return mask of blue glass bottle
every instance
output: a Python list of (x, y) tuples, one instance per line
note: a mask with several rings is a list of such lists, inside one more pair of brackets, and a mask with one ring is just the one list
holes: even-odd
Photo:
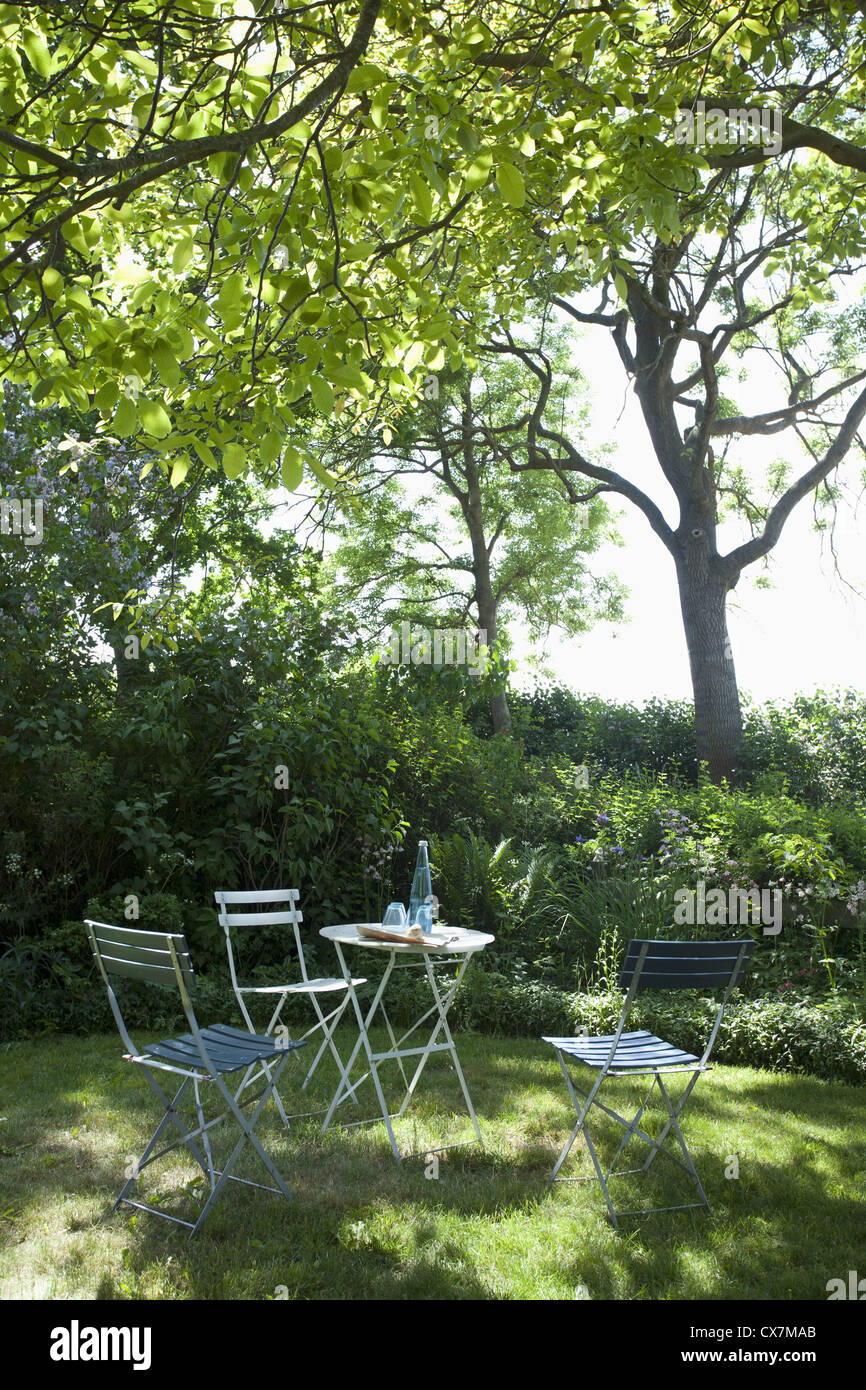
[(433, 901), (431, 878), (429, 866), (427, 840), (421, 840), (419, 844), (410, 897), (408, 925), (421, 925), (424, 934), (432, 931)]

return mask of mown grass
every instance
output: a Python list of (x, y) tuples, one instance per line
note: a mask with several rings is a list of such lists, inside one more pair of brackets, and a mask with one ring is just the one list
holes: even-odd
[[(744, 1068), (718, 1067), (699, 1081), (686, 1112), (685, 1131), (713, 1212), (675, 1212), (625, 1220), (617, 1232), (605, 1221), (603, 1200), (596, 1183), (547, 1186), (546, 1179), (574, 1117), (552, 1050), (540, 1042), (465, 1035), (458, 1045), (485, 1142), (440, 1155), (438, 1179), (422, 1156), (395, 1163), (382, 1125), (319, 1134), (318, 1120), (300, 1121), (284, 1132), (271, 1106), (260, 1123), (260, 1134), (296, 1196), (291, 1204), (233, 1183), (193, 1243), (184, 1230), (127, 1208), (110, 1214), (127, 1162), (142, 1150), (159, 1117), (139, 1069), (123, 1062), (117, 1037), (61, 1037), (6, 1045), (0, 1052), (4, 1096), (0, 1126), (0, 1295), (5, 1298), (164, 1299), (573, 1299), (577, 1295), (597, 1299), (827, 1299), (826, 1282), (863, 1265), (866, 1236), (866, 1089)], [(434, 1058), (399, 1137), (404, 1148), (423, 1148), (468, 1134), (468, 1123), (454, 1119), (460, 1100), (456, 1078), (445, 1062)], [(622, 1179), (615, 1189), (621, 1206), (689, 1200), (672, 1165), (657, 1162), (648, 1179)], [(164, 1198), (172, 1192), (192, 1211), (191, 1193), (182, 1190), (198, 1171), (181, 1153), (146, 1171), (141, 1191)], [(323, 1064), (304, 1098), (290, 1061), (281, 1090), (292, 1110), (326, 1105), (337, 1075)], [(625, 1114), (636, 1083), (619, 1083), (607, 1100)], [(591, 1171), (587, 1152), (574, 1147), (569, 1173)], [(366, 1115), (374, 1112), (370, 1083), (362, 1091)], [(254, 1159), (236, 1171), (259, 1181)], [(348, 1029), (340, 1042), (345, 1056), (353, 1037)], [(223, 1150), (230, 1130), (216, 1129)]]

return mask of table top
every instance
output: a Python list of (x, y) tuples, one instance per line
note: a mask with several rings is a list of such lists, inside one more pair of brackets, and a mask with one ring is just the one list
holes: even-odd
[[(442, 946), (387, 941), (363, 936), (358, 932), (356, 923), (330, 926), (320, 929), (320, 936), (340, 944), (403, 953), (418, 954), (422, 952), (435, 955), (463, 954), (482, 949), (495, 940), (493, 935), (471, 929), (448, 926), (444, 924), (435, 924), (433, 932), (434, 936), (441, 934), (455, 938)], [(381, 926), (381, 923), (364, 923), (363, 926)]]

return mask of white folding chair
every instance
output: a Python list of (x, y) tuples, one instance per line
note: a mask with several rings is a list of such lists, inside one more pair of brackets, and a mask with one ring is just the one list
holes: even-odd
[[(345, 1070), (332, 1034), (350, 1001), (349, 984), (344, 978), (308, 976), (299, 926), (304, 919), (297, 905), (300, 896), (298, 888), (268, 890), (216, 891), (215, 897), (219, 910), (219, 920), (225, 932), (231, 982), (243, 1017), (252, 1033), (256, 1031), (247, 1006), (248, 1001), (257, 997), (277, 999), (276, 1006), (265, 1031), (269, 1035), (273, 1033), (286, 1000), (293, 996), (305, 995), (309, 997), (318, 1021), (302, 1035), (305, 1041), (321, 1029), (322, 1041), (302, 1084), (302, 1089), (306, 1088), (326, 1050), (330, 1051), (342, 1076)], [(301, 975), (301, 981), (277, 985), (241, 985), (238, 981), (232, 930), (292, 925)], [(326, 1015), (318, 1000), (325, 995), (341, 995), (339, 1005)], [(252, 907), (257, 904), (260, 911), (230, 911), (235, 907)], [(284, 1123), (299, 1116), (286, 1117), (278, 1096), (277, 1101)], [(366, 983), (366, 977), (351, 980), (355, 987)], [(353, 1087), (349, 1089), (353, 1100), (358, 1104)]]
[[(753, 946), (753, 941), (696, 942), (632, 940), (627, 948), (619, 983), (627, 993), (616, 1034), (591, 1037), (542, 1038), (555, 1048), (578, 1119), (555, 1164), (550, 1181), (586, 1181), (592, 1178), (558, 1178), (560, 1170), (579, 1133), (583, 1135), (614, 1226), (619, 1216), (642, 1215), (661, 1210), (678, 1210), (710, 1206), (677, 1122), (699, 1075), (710, 1069), (709, 1062), (729, 994), (740, 981)], [(724, 993), (709, 1039), (700, 1059), (646, 1031), (624, 1032), (625, 1025), (639, 989), (723, 989)], [(695, 1185), (701, 1201), (670, 1207), (616, 1212), (606, 1184), (609, 1178), (647, 1172), (659, 1153), (685, 1171)], [(606, 1078), (638, 1076), (652, 1076), (651, 1088), (631, 1121), (597, 1099)], [(603, 1172), (587, 1123), (592, 1105), (624, 1127), (625, 1134), (607, 1172)], [(657, 1086), (669, 1116), (657, 1138), (653, 1138), (638, 1126), (652, 1094)], [(640, 1169), (613, 1171), (627, 1145), (635, 1137), (650, 1145), (650, 1153)], [(676, 1105), (672, 1105), (663, 1077), (682, 1072), (692, 1074)], [(573, 1082), (565, 1059), (598, 1073), (588, 1090)], [(679, 1146), (682, 1158), (662, 1147), (671, 1131)]]
[[(290, 1052), (306, 1045), (301, 1041), (279, 1041), (220, 1024), (200, 1030), (189, 997), (196, 983), (186, 941), (182, 935), (122, 927), (86, 920), (85, 925), (99, 971), (107, 988), (109, 1001), (126, 1053), (124, 1059), (139, 1065), (165, 1113), (146, 1148), (133, 1165), (113, 1210), (123, 1203), (188, 1228), (191, 1240), (205, 1220), (228, 1180), (291, 1198), (290, 1191), (253, 1131), (268, 1098), (277, 1100), (276, 1083)], [(207, 1177), (211, 1190), (195, 1223), (149, 1204), (136, 1201), (127, 1195), (144, 1168), (180, 1146), (186, 1147)], [(190, 1033), (138, 1050), (128, 1033), (111, 980), (114, 976), (177, 988)], [(242, 1132), (222, 1171), (214, 1167), (209, 1130), (232, 1115)], [(273, 1187), (235, 1176), (232, 1170), (246, 1143), (252, 1147), (277, 1185)], [(228, 1108), (216, 1117), (206, 1121), (200, 1091), (202, 1083), (211, 1083), (209, 1094), (220, 1092)], [(191, 1085), (198, 1126), (189, 1130), (181, 1118), (180, 1104)], [(171, 1100), (155, 1077), (160, 1071), (184, 1078)], [(240, 1097), (253, 1070), (266, 1081), (261, 1091), (241, 1101)], [(239, 1088), (233, 1094), (223, 1078), (244, 1070)], [(168, 1125), (181, 1136), (154, 1151)], [(248, 1119), (243, 1110), (256, 1106)]]

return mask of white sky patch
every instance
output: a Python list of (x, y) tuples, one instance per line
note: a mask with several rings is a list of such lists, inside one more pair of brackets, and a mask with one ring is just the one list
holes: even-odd
[[(842, 578), (835, 573), (828, 534), (818, 535), (813, 528), (811, 496), (795, 507), (765, 568), (761, 563), (746, 568), (728, 602), (729, 630), (740, 689), (760, 700), (839, 686), (866, 690), (866, 499), (856, 510), (841, 500), (834, 542)], [(622, 511), (619, 527), (625, 546), (605, 546), (592, 558), (595, 571), (614, 570), (630, 591), (625, 606), (630, 621), (618, 627), (602, 623), (581, 637), (569, 639), (556, 630), (548, 644), (547, 667), (553, 676), (577, 691), (639, 702), (653, 695), (691, 699), (692, 689), (673, 560), (638, 509), (614, 494), (605, 494), (612, 508)], [(576, 359), (589, 380), (592, 400), (590, 441), (613, 441), (618, 453), (604, 462), (646, 490), (674, 525), (677, 519), (677, 502), (659, 470), (638, 405), (608, 335), (590, 331), (576, 342)], [(796, 476), (808, 464), (793, 430), (775, 436), (736, 442), (730, 456), (754, 468), (785, 456)], [(764, 411), (785, 403), (780, 381), (762, 373), (741, 384), (732, 377), (721, 381), (720, 390), (735, 397), (744, 412)], [(720, 527), (719, 546), (723, 553), (749, 537), (745, 524), (732, 518)], [(528, 644), (524, 638), (514, 643), (520, 666), (514, 681), (521, 686), (534, 684)], [(852, 479), (851, 495), (858, 496), (862, 460), (852, 448), (838, 473)], [(772, 582), (772, 589), (756, 588), (754, 579), (763, 574)]]

